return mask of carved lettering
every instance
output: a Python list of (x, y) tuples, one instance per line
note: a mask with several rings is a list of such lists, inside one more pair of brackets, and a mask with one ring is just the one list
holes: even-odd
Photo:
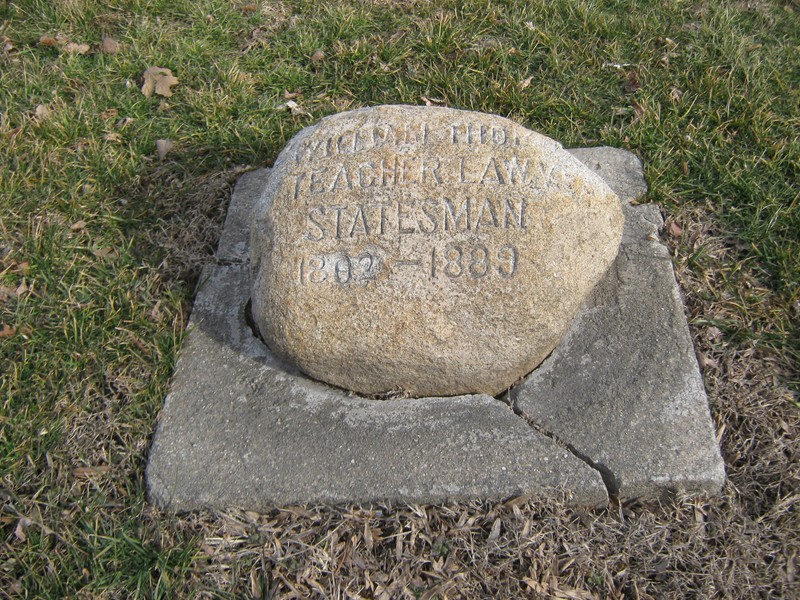
[(325, 216), (325, 207), (315, 207), (308, 212), (308, 220), (312, 227), (317, 230), (316, 232), (312, 231), (307, 232), (306, 235), (307, 239), (314, 241), (321, 241), (325, 236), (325, 230), (322, 224), (316, 219), (315, 214), (321, 217)]
[[(465, 230), (471, 230), (470, 215), (470, 198), (466, 198), (462, 204), (461, 209), (457, 214), (452, 200), (445, 200), (445, 204), (446, 208), (444, 222), (444, 229), (447, 231), (456, 230), (457, 232), (459, 223), (463, 218), (465, 221)], [(449, 225), (452, 221), (452, 227)]]
[(324, 206), (311, 206), (306, 213), (307, 227), (304, 235), (306, 239), (315, 242), (331, 237), (338, 239), (366, 237), (381, 237), (389, 235), (429, 235), (441, 230), (451, 235), (472, 231), (485, 231), (493, 229), (527, 229), (528, 225), (526, 213), (527, 203), (524, 198), (517, 199), (475, 198), (467, 197), (461, 201), (448, 199), (440, 200), (406, 200), (390, 203)]

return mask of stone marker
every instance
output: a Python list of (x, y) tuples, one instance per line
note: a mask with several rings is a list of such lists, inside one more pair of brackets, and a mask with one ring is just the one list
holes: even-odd
[[(639, 496), (652, 499), (673, 490), (718, 492), (724, 481), (724, 470), (668, 253), (657, 239), (661, 221), (656, 207), (648, 205), (625, 206), (625, 230), (616, 262), (592, 293), (551, 356), (508, 395), (506, 402), (483, 395), (384, 401), (369, 400), (308, 379), (276, 358), (253, 333), (245, 318), (249, 292), (249, 232), (255, 206), (269, 174), (260, 169), (243, 175), (235, 187), (215, 262), (204, 269), (186, 337), (148, 459), (147, 478), (149, 498), (161, 508), (178, 511), (202, 508), (265, 510), (292, 503), (384, 502), (429, 503), (476, 497), (498, 499), (520, 494), (538, 497), (560, 496), (575, 504), (605, 504), (607, 489), (624, 499)], [(571, 150), (601, 176), (626, 204), (640, 199), (647, 189), (639, 160), (630, 153), (613, 147)]]
[(314, 378), (367, 395), (400, 390), (414, 396), (447, 396), (471, 393), (499, 394), (533, 369), (555, 348), (581, 305), (616, 257), (624, 221), (617, 197), (603, 180), (552, 140), (501, 117), (437, 107), (381, 106), (333, 115), (295, 135), (278, 158), (256, 211), (251, 244), (252, 314), (261, 335), (273, 351)]

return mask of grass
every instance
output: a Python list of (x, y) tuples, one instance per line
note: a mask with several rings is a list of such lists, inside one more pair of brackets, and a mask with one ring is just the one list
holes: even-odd
[[(581, 597), (790, 596), (798, 591), (795, 573), (800, 527), (797, 516), (798, 392), (800, 388), (800, 140), (800, 32), (796, 2), (596, 2), (434, 1), (244, 2), (217, 0), (131, 0), (109, 3), (86, 0), (17, 0), (0, 5), (0, 440), (0, 597), (259, 597), (278, 596), (457, 597), (577, 594)], [(550, 504), (469, 504), (440, 507), (301, 508), (262, 514), (168, 516), (146, 506), (143, 477), (147, 449), (175, 362), (199, 270), (213, 252), (231, 186), (242, 165), (268, 165), (293, 133), (331, 112), (380, 103), (422, 104), (426, 101), (501, 114), (572, 146), (603, 144), (631, 149), (644, 158), (651, 194), (675, 227), (668, 230), (731, 479), (722, 499), (675, 498), (659, 506), (626, 505), (620, 513), (587, 513)], [(168, 67), (179, 80), (171, 97), (144, 97), (140, 89), (145, 68)], [(104, 35), (123, 44), (113, 55), (98, 50)], [(159, 138), (175, 144), (162, 162), (154, 151)], [(287, 91), (303, 112), (285, 109)], [(89, 44), (85, 54), (67, 44)], [(499, 537), (489, 539), (499, 518)]]

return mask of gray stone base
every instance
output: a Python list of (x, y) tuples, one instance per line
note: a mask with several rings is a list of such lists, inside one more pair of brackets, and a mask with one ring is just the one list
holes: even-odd
[(153, 442), (147, 472), (150, 499), (160, 507), (176, 511), (232, 507), (262, 511), (278, 505), (317, 502), (437, 502), (475, 497), (500, 498), (517, 495), (558, 496), (578, 504), (601, 505), (608, 501), (607, 489), (616, 495), (653, 497), (673, 489), (718, 491), (724, 481), (724, 472), (668, 251), (657, 239), (661, 218), (656, 207), (627, 204), (646, 190), (638, 159), (625, 151), (604, 148), (575, 150), (576, 155), (605, 178), (625, 202), (626, 229), (619, 258), (578, 317), (564, 341), (542, 365), (500, 400), (483, 395), (442, 398), (371, 400), (312, 381), (277, 360), (253, 334), (246, 321), (250, 211), (269, 173), (263, 169), (241, 177), (233, 196), (215, 264), (204, 271), (186, 339)]

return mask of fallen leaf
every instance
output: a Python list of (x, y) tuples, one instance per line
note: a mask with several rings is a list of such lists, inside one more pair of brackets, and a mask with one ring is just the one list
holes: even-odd
[(160, 139), (156, 141), (156, 153), (159, 161), (163, 161), (166, 155), (172, 150), (173, 146), (173, 141), (166, 139)]
[(115, 128), (120, 130), (125, 128), (128, 125), (134, 121), (134, 119), (129, 117), (125, 117), (120, 119), (115, 123)]
[(709, 357), (705, 354), (699, 351), (695, 354), (697, 355), (698, 362), (703, 370), (707, 368), (718, 368), (719, 366), (717, 361)]
[(624, 85), (624, 90), (629, 93), (633, 93), (639, 90), (642, 86), (640, 82), (639, 77), (636, 71), (630, 71), (627, 75), (626, 81)]
[(22, 281), (15, 291), (16, 297), (21, 297), (28, 292), (33, 289), (27, 285), (27, 281), (24, 277)]
[(13, 326), (2, 324), (0, 327), (0, 339), (10, 337), (16, 334), (17, 328)]
[(170, 69), (159, 67), (148, 67), (143, 74), (143, 85), (141, 89), (142, 93), (147, 97), (151, 97), (154, 93), (163, 96), (168, 97), (172, 96), (171, 87), (180, 82), (177, 78), (173, 76)]
[(284, 92), (284, 99), (289, 100), (300, 97), (301, 96), (301, 92), (290, 92), (286, 89)]
[(28, 539), (26, 533), (28, 528), (32, 523), (32, 521), (26, 517), (21, 517), (15, 529), (15, 536), (19, 541), (24, 542)]
[(684, 176), (688, 176), (689, 172), (688, 164), (687, 161), (682, 161), (681, 168), (682, 173)]
[(103, 120), (108, 120), (114, 118), (118, 116), (118, 109), (114, 108), (110, 108), (102, 112), (100, 115)]
[(488, 537), (488, 541), (492, 542), (497, 540), (500, 536), (501, 528), (502, 523), (499, 517), (494, 520), (492, 528)]
[(9, 287), (0, 285), (0, 302), (4, 301), (15, 296), (16, 292), (14, 288)]
[(633, 100), (632, 104), (634, 111), (635, 119), (637, 121), (643, 117), (646, 112), (645, 108), (639, 103)]
[(669, 235), (675, 238), (679, 238), (682, 236), (683, 232), (682, 228), (674, 221), (670, 223), (669, 230)]
[(312, 63), (318, 63), (324, 60), (325, 56), (324, 52), (320, 49), (317, 49), (313, 54), (310, 59)]
[(288, 100), (285, 104), (282, 104), (277, 108), (282, 109), (288, 109), (292, 115), (298, 116), (303, 115), (310, 116), (310, 114), (306, 111), (296, 102), (292, 100)]
[(98, 258), (105, 258), (114, 255), (114, 250), (110, 248), (103, 247), (101, 248), (96, 248), (91, 251), (93, 255)]
[(51, 111), (46, 105), (40, 104), (35, 107), (34, 112), (34, 116), (37, 121), (41, 122), (45, 120), (49, 117)]
[(248, 5), (244, 5), (241, 9), (244, 14), (249, 14), (258, 11), (258, 5), (254, 4), (250, 4)]
[(104, 36), (101, 43), (99, 47), (100, 51), (105, 54), (114, 54), (118, 52), (121, 48), (121, 44), (112, 38)]
[(121, 134), (115, 132), (112, 132), (104, 134), (103, 138), (107, 141), (112, 142), (121, 142), (122, 138)]
[(79, 220), (71, 225), (70, 227), (71, 231), (80, 231), (85, 229), (87, 224), (85, 220)]
[(0, 42), (3, 46), (3, 51), (7, 54), (12, 55), (10, 54), (16, 53), (16, 47), (8, 37), (4, 36), (0, 36)]
[(93, 475), (104, 474), (109, 472), (111, 467), (108, 465), (100, 465), (102, 466), (84, 467), (80, 467), (73, 469), (73, 476), (80, 478), (87, 478)]
[(528, 77), (520, 82), (519, 85), (519, 90), (523, 90), (529, 87), (531, 84), (533, 77)]
[(437, 98), (432, 98), (421, 96), (421, 100), (422, 99), (426, 106), (441, 106), (445, 105), (445, 100)]
[(42, 35), (39, 40), (39, 45), (50, 47), (59, 47), (59, 41), (55, 38), (50, 36)]
[(84, 43), (80, 44), (72, 42), (67, 42), (63, 47), (64, 51), (69, 54), (86, 55), (91, 49), (89, 45)]

